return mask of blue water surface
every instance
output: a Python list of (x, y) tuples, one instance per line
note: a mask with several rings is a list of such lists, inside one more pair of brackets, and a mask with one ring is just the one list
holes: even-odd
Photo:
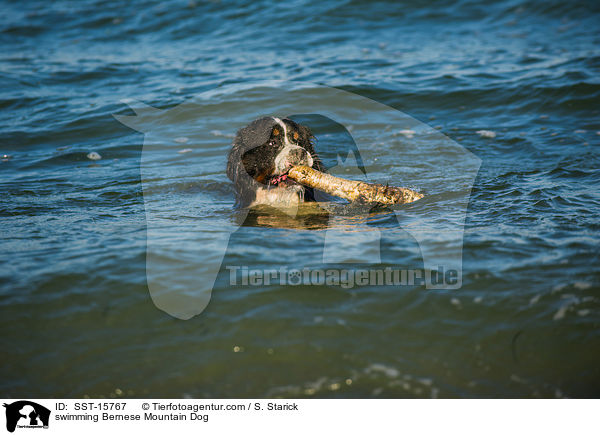
[[(98, 1), (3, 1), (0, 5), (0, 188), (1, 243), (0, 254), (0, 389), (5, 397), (593, 397), (600, 394), (600, 276), (599, 265), (600, 193), (600, 4), (592, 1), (406, 2), (329, 1), (247, 2), (196, 1), (166, 2), (136, 0), (117, 4)], [(200, 218), (217, 228), (239, 223), (232, 189), (225, 175), (225, 159), (234, 133), (243, 121), (237, 114), (251, 106), (258, 113), (271, 91), (252, 84), (267, 81), (291, 84), (309, 95), (320, 85), (343, 90), (389, 106), (451, 139), (482, 161), (468, 203), (465, 225), (462, 288), (454, 290), (428, 290), (423, 286), (231, 285), (228, 264), (263, 269), (275, 264), (289, 268), (320, 263), (328, 221), (316, 216), (289, 218), (260, 213), (232, 234), (207, 309), (186, 322), (157, 309), (150, 294), (146, 255), (154, 234), (167, 246), (194, 249), (199, 243), (194, 228)], [(397, 215), (378, 211), (358, 222), (381, 233), (381, 263), (376, 267), (421, 267), (423, 259), (414, 240), (401, 231), (422, 215), (444, 222), (450, 218), (455, 193), (464, 191), (452, 161), (442, 165), (442, 150), (401, 125), (379, 124), (372, 118), (372, 154), (379, 157), (377, 181), (400, 180), (427, 192), (426, 201)], [(132, 100), (166, 111), (202, 100), (201, 111), (155, 121), (171, 138), (154, 154), (143, 134), (124, 125), (113, 116), (134, 116)], [(348, 130), (319, 118), (319, 107), (302, 115), (317, 134), (319, 151), (330, 168), (349, 139)], [(168, 277), (177, 273), (173, 259), (159, 250), (152, 271)], [(151, 234), (148, 209), (172, 219)], [(410, 158), (391, 157), (401, 144), (411, 151)], [(152, 164), (152, 177), (143, 177), (144, 157)], [(206, 263), (210, 252), (199, 250), (197, 261)], [(356, 225), (351, 215), (343, 220), (344, 229)], [(206, 143), (195, 142), (198, 132), (209, 138)], [(184, 173), (190, 162), (202, 169)]]

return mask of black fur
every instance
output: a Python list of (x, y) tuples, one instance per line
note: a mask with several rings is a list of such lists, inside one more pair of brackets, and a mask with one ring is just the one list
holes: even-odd
[[(273, 178), (281, 174), (276, 171), (275, 160), (284, 147), (283, 129), (277, 121), (270, 117), (264, 117), (256, 120), (238, 131), (228, 156), (227, 173), (234, 185), (237, 203), (242, 206), (248, 206), (255, 200), (257, 190), (261, 188), (277, 188), (273, 184)], [(290, 142), (302, 148), (312, 157), (313, 163), (312, 167), (320, 171), (325, 171), (315, 151), (313, 145), (314, 137), (308, 127), (296, 123), (288, 118), (282, 119), (285, 124)], [(314, 192), (309, 188), (305, 188), (304, 199), (309, 201), (314, 199)], [(306, 157), (304, 151), (295, 149), (298, 159)], [(291, 155), (289, 159), (294, 160), (295, 156)]]

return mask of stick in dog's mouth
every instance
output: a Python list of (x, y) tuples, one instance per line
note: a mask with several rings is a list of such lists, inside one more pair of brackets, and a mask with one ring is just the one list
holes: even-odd
[(301, 184), (350, 201), (355, 202), (386, 205), (393, 205), (408, 204), (423, 198), (424, 195), (410, 189), (378, 184), (374, 184), (340, 178), (313, 169), (307, 166), (302, 165), (291, 168), (286, 174), (286, 178), (292, 179)]

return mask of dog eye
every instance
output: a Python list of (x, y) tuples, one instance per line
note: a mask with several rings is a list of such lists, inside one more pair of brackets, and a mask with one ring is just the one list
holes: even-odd
[(294, 132), (293, 134), (293, 138), (296, 142), (299, 138), (299, 136), (298, 132)]

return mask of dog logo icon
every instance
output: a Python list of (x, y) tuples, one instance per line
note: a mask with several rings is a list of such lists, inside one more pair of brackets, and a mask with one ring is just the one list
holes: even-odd
[(9, 432), (14, 432), (17, 427), (22, 428), (48, 428), (50, 415), (51, 411), (43, 406), (31, 401), (22, 400), (3, 405), (6, 409), (6, 427)]

